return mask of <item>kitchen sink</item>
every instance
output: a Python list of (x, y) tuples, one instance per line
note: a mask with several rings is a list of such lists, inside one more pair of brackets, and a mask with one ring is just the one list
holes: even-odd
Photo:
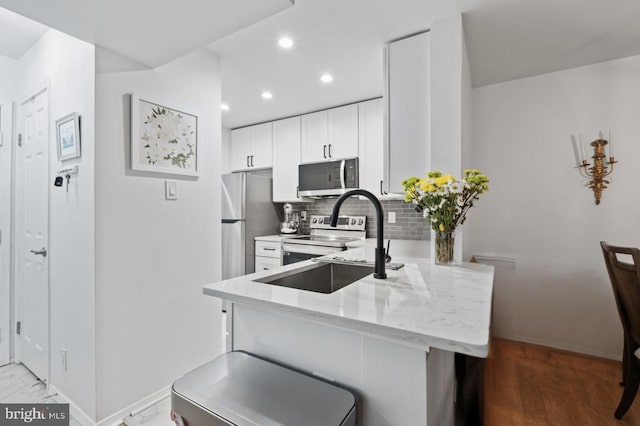
[(317, 263), (293, 270), (275, 274), (258, 279), (254, 281), (268, 284), (328, 294), (336, 291), (368, 275), (373, 274), (374, 268), (367, 265), (350, 265), (334, 263)]

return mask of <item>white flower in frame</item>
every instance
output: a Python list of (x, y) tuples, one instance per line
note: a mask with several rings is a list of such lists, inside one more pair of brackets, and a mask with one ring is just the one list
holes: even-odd
[(198, 176), (198, 117), (192, 114), (151, 102), (145, 100), (132, 94), (131, 99), (131, 166), (133, 170), (194, 176)]

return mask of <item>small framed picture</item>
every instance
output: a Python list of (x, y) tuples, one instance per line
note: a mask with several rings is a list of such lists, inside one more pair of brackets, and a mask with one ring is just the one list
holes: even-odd
[(191, 176), (198, 177), (198, 117), (183, 110), (147, 100), (136, 94), (131, 94), (131, 168), (135, 170)]
[(80, 116), (76, 113), (71, 113), (57, 120), (56, 121), (57, 148), (58, 150), (58, 160), (61, 161), (79, 157), (81, 156), (80, 123)]

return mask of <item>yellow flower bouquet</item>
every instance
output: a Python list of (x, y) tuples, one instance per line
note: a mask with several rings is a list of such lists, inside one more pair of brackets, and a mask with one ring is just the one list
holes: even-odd
[[(432, 228), (436, 233), (436, 262), (441, 263), (448, 263), (452, 262), (453, 240), (452, 234), (458, 226), (465, 222), (467, 213), (479, 196), (489, 189), (488, 185), (489, 179), (477, 169), (464, 170), (464, 178), (458, 180), (453, 175), (443, 175), (438, 171), (428, 172), (426, 178), (411, 177), (402, 181), (405, 193), (405, 202), (413, 202), (416, 206), (416, 210), (423, 213), (424, 217), (428, 219)], [(443, 238), (450, 238), (450, 244), (441, 248), (447, 252), (439, 253), (438, 241)], [(447, 232), (448, 236), (440, 235)]]

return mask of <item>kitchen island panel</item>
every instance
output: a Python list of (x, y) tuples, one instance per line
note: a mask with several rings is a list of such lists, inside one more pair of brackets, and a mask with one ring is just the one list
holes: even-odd
[(428, 352), (422, 349), (408, 347), (348, 330), (281, 313), (234, 303), (233, 314), (233, 350), (244, 350), (271, 359), (347, 386), (355, 390), (361, 398), (358, 416), (360, 425), (375, 426), (398, 424), (445, 426), (453, 424), (453, 354), (435, 349)]

